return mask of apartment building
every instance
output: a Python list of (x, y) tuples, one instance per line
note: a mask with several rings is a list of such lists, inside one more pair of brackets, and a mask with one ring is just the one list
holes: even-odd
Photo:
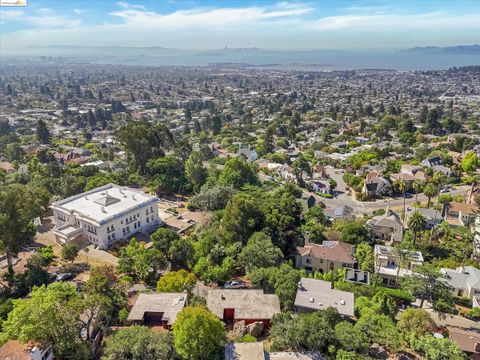
[(102, 248), (107, 248), (118, 240), (126, 239), (137, 232), (146, 232), (151, 229), (159, 226), (161, 222), (158, 215), (158, 198), (135, 189), (120, 186), (113, 184), (109, 184), (56, 202), (50, 206), (52, 210), (55, 224), (53, 231), (56, 237), (57, 242), (64, 244), (77, 238), (82, 238)]

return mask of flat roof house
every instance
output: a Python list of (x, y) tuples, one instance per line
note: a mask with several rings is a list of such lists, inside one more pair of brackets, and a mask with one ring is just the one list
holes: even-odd
[(298, 268), (304, 269), (307, 271), (314, 271), (323, 273), (330, 271), (336, 272), (338, 270), (344, 268), (353, 268), (356, 262), (354, 255), (355, 253), (355, 247), (350, 244), (338, 241), (325, 241), (321, 244), (309, 243), (302, 247), (297, 247), (296, 266)]
[(274, 315), (280, 313), (280, 303), (278, 297), (273, 294), (266, 294), (261, 290), (229, 289), (214, 289), (207, 292), (207, 308), (220, 319), (228, 323), (235, 323), (242, 320), (247, 324), (255, 322), (263, 322), (265, 328), (270, 327), (270, 321)]
[[(374, 252), (374, 266), (375, 272), (379, 274), (382, 279), (385, 286), (393, 287), (397, 286), (397, 277), (402, 277), (410, 275), (414, 272), (415, 267), (422, 266), (424, 261), (421, 252), (417, 251), (402, 250), (394, 247), (379, 245), (375, 245)], [(401, 256), (405, 258), (406, 267), (401, 267), (401, 262), (400, 260)]]
[(76, 238), (82, 238), (102, 248), (107, 248), (112, 244), (120, 240), (125, 239), (137, 232), (144, 232), (161, 224), (158, 214), (158, 198), (138, 190), (113, 184), (109, 184), (56, 202), (50, 206), (53, 211), (55, 225), (54, 232), (57, 242), (64, 244)]
[(129, 314), (127, 320), (129, 323), (137, 325), (161, 326), (169, 330), (175, 321), (178, 314), (187, 304), (187, 293), (141, 293), (138, 297)]
[(332, 289), (332, 284), (327, 281), (319, 280), (308, 278), (301, 278), (300, 282), (299, 282), (294, 305), (296, 313), (302, 313), (320, 310), (324, 310), (330, 307), (337, 309), (338, 313), (344, 316), (350, 317), (354, 317), (354, 294), (349, 292)]

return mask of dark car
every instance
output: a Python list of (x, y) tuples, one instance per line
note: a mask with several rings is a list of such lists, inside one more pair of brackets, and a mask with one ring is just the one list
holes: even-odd
[(49, 278), (48, 283), (52, 283), (56, 281), (57, 281), (57, 276), (58, 276), (56, 272), (51, 273), (49, 274)]
[(245, 283), (241, 281), (229, 281), (224, 284), (224, 288), (227, 289), (240, 289), (245, 288)]
[(60, 275), (59, 273), (56, 279), (58, 281), (67, 281), (72, 279), (76, 276), (74, 274), (70, 273), (61, 273)]

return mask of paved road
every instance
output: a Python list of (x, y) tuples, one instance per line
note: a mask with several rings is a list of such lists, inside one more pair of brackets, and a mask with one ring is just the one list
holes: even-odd
[[(363, 202), (355, 200), (352, 196), (346, 193), (346, 185), (342, 178), (343, 178), (343, 174), (340, 169), (335, 169), (327, 166), (326, 170), (330, 177), (334, 179), (337, 183), (337, 186), (335, 190), (335, 197), (332, 199), (323, 199), (322, 201), (328, 206), (336, 207), (342, 205), (347, 205), (353, 208), (355, 214), (371, 213), (379, 209), (385, 209), (389, 204), (392, 209), (403, 209), (403, 197), (392, 198), (373, 201)], [(464, 185), (456, 188), (450, 191), (450, 194), (455, 195), (462, 195), (466, 194), (470, 186)], [(415, 202), (415, 197), (413, 194), (411, 197), (407, 197), (406, 203), (407, 207)], [(423, 202), (427, 202), (428, 198), (422, 194), (418, 194), (418, 201)]]

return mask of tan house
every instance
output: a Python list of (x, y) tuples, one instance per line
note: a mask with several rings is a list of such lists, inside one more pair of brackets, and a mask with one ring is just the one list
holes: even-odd
[(338, 270), (344, 268), (353, 268), (356, 262), (355, 257), (355, 249), (354, 245), (338, 241), (325, 241), (321, 244), (317, 244), (309, 243), (302, 247), (297, 247), (296, 266), (298, 268), (304, 269), (307, 271), (313, 271), (323, 273), (330, 271), (336, 272)]
[(468, 226), (472, 224), (475, 218), (475, 215), (479, 208), (476, 205), (472, 204), (457, 202), (452, 202), (446, 205), (446, 210), (445, 219), (450, 225), (455, 226)]

